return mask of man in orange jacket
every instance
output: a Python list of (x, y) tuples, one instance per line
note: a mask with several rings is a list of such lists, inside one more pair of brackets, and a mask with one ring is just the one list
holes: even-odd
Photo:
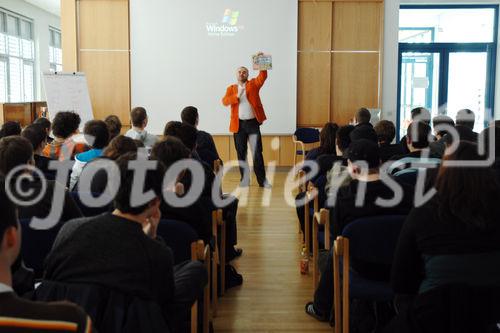
[(262, 142), (260, 130), (260, 126), (266, 118), (259, 94), (259, 92), (267, 77), (267, 71), (260, 71), (259, 75), (254, 79), (248, 80), (249, 73), (247, 67), (239, 67), (237, 71), (237, 84), (230, 85), (227, 89), (226, 93), (222, 100), (223, 106), (231, 106), (230, 130), (233, 134), (238, 158), (240, 164), (241, 186), (248, 186), (249, 182), (249, 175), (245, 175), (245, 168), (247, 153), (247, 142), (249, 139), (252, 152), (254, 164), (254, 170), (260, 187), (270, 188), (271, 187), (266, 178), (262, 150)]

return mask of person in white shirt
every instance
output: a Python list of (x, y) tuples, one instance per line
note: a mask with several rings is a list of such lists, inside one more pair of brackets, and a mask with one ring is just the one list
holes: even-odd
[(148, 123), (148, 117), (145, 108), (141, 107), (135, 107), (131, 112), (131, 118), (132, 128), (126, 132), (126, 136), (131, 138), (142, 142), (146, 148), (150, 148), (159, 140), (158, 137), (147, 132), (145, 129)]

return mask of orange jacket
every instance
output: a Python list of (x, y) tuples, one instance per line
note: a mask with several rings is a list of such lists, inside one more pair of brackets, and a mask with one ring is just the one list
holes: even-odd
[[(267, 77), (267, 71), (260, 71), (259, 75), (255, 78), (248, 81), (245, 86), (247, 98), (255, 114), (256, 119), (259, 123), (263, 123), (267, 119), (260, 99), (259, 92)], [(239, 109), (238, 86), (236, 83), (228, 87), (225, 95), (222, 100), (223, 106), (231, 106), (230, 126), (229, 129), (231, 133), (237, 133), (239, 129)]]

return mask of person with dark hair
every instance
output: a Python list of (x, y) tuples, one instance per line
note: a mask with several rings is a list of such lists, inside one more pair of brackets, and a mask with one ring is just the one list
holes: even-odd
[(454, 128), (455, 124), (452, 118), (448, 116), (444, 115), (440, 115), (433, 118), (432, 122), (436, 139), (436, 141), (429, 143), (429, 147), (433, 153), (437, 156), (442, 157), (446, 148), (446, 135), (449, 135), (450, 130)]
[(125, 135), (133, 139), (141, 141), (145, 146), (145, 147), (150, 148), (158, 141), (158, 137), (147, 132), (145, 129), (148, 123), (148, 117), (145, 108), (141, 107), (134, 107), (131, 112), (130, 115), (132, 127), (131, 129), (127, 131)]
[[(185, 315), (202, 291), (207, 282), (207, 273), (202, 263), (195, 261), (189, 261), (174, 267), (173, 253), (157, 235), (157, 230), (161, 215), (160, 209), (164, 168), (160, 162), (156, 169), (133, 170), (129, 166), (130, 161), (138, 161), (136, 153), (127, 153), (116, 160), (120, 173), (120, 184), (114, 200), (115, 211), (78, 221), (77, 225), (72, 221), (60, 231), (53, 248), (46, 260), (45, 280), (67, 283), (80, 283), (100, 286), (116, 290), (130, 296), (152, 300), (161, 306), (170, 324), (175, 324)], [(147, 192), (154, 193), (152, 197), (142, 204), (134, 204), (134, 199)], [(138, 176), (138, 172), (142, 173), (143, 183), (136, 187), (134, 178)], [(181, 313), (173, 312), (172, 309), (180, 309)]]
[[(27, 205), (19, 205), (19, 218), (24, 219), (30, 219), (34, 217), (45, 219), (54, 209), (57, 211), (56, 205), (62, 205), (62, 213), (58, 220), (53, 222), (63, 223), (71, 219), (81, 217), (82, 214), (78, 206), (62, 184), (49, 180), (46, 181), (46, 189), (44, 189), (44, 185), (39, 178), (30, 179), (21, 176), (32, 173), (28, 166), (34, 164), (33, 157), (33, 148), (31, 143), (26, 138), (19, 136), (11, 136), (0, 139), (0, 175), (7, 177), (11, 171), (16, 168), (20, 168), (26, 164), (26, 170), (20, 170), (12, 175), (11, 182), (6, 184), (17, 198), (24, 198)], [(62, 198), (62, 202), (54, 202), (55, 191), (60, 191), (63, 193)], [(41, 198), (35, 203), (28, 202), (36, 197), (41, 194)], [(28, 198), (25, 193), (30, 193)], [(17, 186), (20, 185), (20, 193)]]
[(80, 116), (74, 112), (64, 111), (62, 112), (58, 112), (55, 116), (52, 123), (52, 132), (55, 137), (53, 141), (44, 148), (43, 155), (51, 159), (58, 160), (64, 160), (73, 159), (76, 154), (81, 153), (89, 149), (85, 143), (75, 142), (72, 138), (73, 135), (78, 133), (78, 129), (81, 121)]
[(0, 326), (4, 332), (17, 332), (21, 333), (38, 332), (65, 332), (86, 333), (92, 331), (92, 324), (90, 319), (80, 307), (68, 302), (47, 303), (30, 301), (17, 296), (13, 289), (13, 276), (11, 268), (19, 257), (21, 246), (21, 227), (18, 220), (17, 209), (6, 193), (3, 179), (0, 183), (0, 210), (2, 214), (0, 221), (0, 311)]
[[(233, 133), (235, 146), (240, 166), (240, 186), (245, 187), (249, 186), (249, 181), (250, 175), (245, 175), (247, 168), (243, 167), (241, 164), (247, 162), (247, 148), (249, 142), (252, 151), (254, 170), (259, 186), (270, 189), (271, 185), (266, 178), (266, 173), (262, 151), (262, 142), (260, 128), (261, 124), (266, 120), (266, 115), (264, 111), (259, 93), (265, 82), (268, 74), (266, 70), (261, 71), (257, 77), (250, 80), (248, 79), (249, 73), (247, 68), (242, 66), (238, 68), (236, 73), (237, 83), (227, 87), (226, 93), (222, 100), (222, 104), (227, 107), (230, 106), (231, 110), (229, 131)], [(261, 55), (264, 53), (260, 52), (256, 55)]]
[(104, 149), (108, 144), (109, 140), (109, 133), (107, 125), (104, 121), (96, 120), (91, 120), (86, 123), (84, 127), (84, 136), (86, 141), (90, 143), (91, 149), (75, 156), (75, 162), (72, 169), (69, 188), (73, 190), (81, 174), (83, 169), (87, 163), (101, 156)]
[[(213, 139), (212, 135), (204, 131), (198, 129), (197, 132), (196, 146), (196, 150), (198, 154), (202, 160), (213, 168), (214, 161), (220, 159), (215, 143)], [(181, 119), (183, 123), (188, 124), (196, 128), (198, 127), (199, 121), (199, 116), (197, 108), (193, 106), (187, 106), (182, 110), (181, 115)]]
[(347, 125), (339, 128), (336, 133), (336, 148), (337, 156), (341, 156), (346, 159), (346, 153), (349, 146), (351, 142), (350, 133), (356, 128), (352, 125)]
[(475, 119), (475, 115), (473, 111), (469, 109), (462, 109), (457, 112), (456, 119), (456, 125), (459, 126), (464, 126), (469, 128), (472, 130), (474, 129)]
[[(414, 296), (444, 285), (457, 284), (473, 286), (500, 287), (500, 226), (498, 218), (500, 211), (498, 200), (500, 193), (499, 185), (491, 168), (468, 166), (447, 166), (444, 162), (439, 170), (435, 186), (436, 194), (424, 204), (414, 208), (408, 216), (401, 230), (392, 268), (392, 287), (399, 300), (398, 295)], [(479, 161), (484, 157), (478, 156), (476, 144), (462, 141), (454, 152), (445, 152), (444, 161)]]
[(336, 154), (336, 148), (335, 143), (336, 137), (336, 133), (339, 128), (337, 124), (331, 122), (327, 122), (323, 127), (320, 132), (320, 143), (319, 147), (311, 149), (305, 156), (305, 160), (316, 160), (319, 155), (326, 154)]
[(47, 143), (50, 143), (54, 140), (52, 139), (54, 138), (50, 137), (52, 125), (51, 121), (47, 118), (43, 117), (39, 117), (32, 123), (35, 124), (42, 126), (46, 132), (47, 138)]
[(429, 137), (431, 134), (431, 129), (429, 125), (424, 122), (418, 121), (414, 121), (409, 126), (407, 130), (407, 134), (405, 137), (407, 141), (407, 146), (410, 151), (408, 154), (398, 155), (391, 157), (390, 160), (395, 162), (391, 164), (387, 170), (389, 174), (396, 175), (401, 175), (402, 173), (415, 172), (422, 167), (415, 164), (427, 164), (429, 168), (439, 165), (441, 161), (438, 156), (433, 153), (429, 148)]
[(51, 160), (43, 155), (43, 150), (47, 144), (47, 134), (45, 128), (38, 124), (33, 124), (29, 125), (22, 131), (21, 136), (29, 140), (33, 147), (35, 167), (41, 171), (49, 179), (54, 180), (56, 175), (55, 170), (49, 170), (49, 163)]
[(122, 124), (118, 116), (114, 115), (108, 115), (104, 120), (105, 123), (108, 129), (109, 135), (109, 141), (110, 141), (114, 138), (120, 134), (122, 128)]
[(15, 121), (8, 121), (4, 123), (0, 129), (0, 138), (7, 137), (7, 136), (20, 135), (22, 130), (20, 125), (19, 122)]
[[(400, 202), (390, 207), (379, 205), (377, 200), (383, 199), (390, 200), (395, 196), (395, 191), (381, 180), (380, 171), (381, 166), (379, 148), (376, 142), (365, 139), (361, 139), (351, 143), (347, 151), (348, 165), (348, 171), (353, 180), (347, 185), (339, 188), (336, 200), (330, 211), (330, 228), (331, 240), (342, 234), (343, 229), (350, 223), (359, 218), (382, 215), (406, 215), (412, 207), (413, 201), (412, 188), (402, 185), (403, 192)], [(333, 247), (332, 245), (325, 269), (321, 275), (318, 287), (315, 292), (314, 301), (306, 304), (306, 313), (322, 321), (328, 321), (332, 309), (333, 293)], [(356, 258), (351, 258), (351, 268), (362, 276), (372, 280), (389, 281), (390, 268), (357, 261)], [(363, 201), (361, 205), (357, 204), (357, 197), (364, 188)]]
[(367, 108), (363, 107), (362, 107), (356, 112), (355, 117), (355, 121), (357, 125), (365, 124), (369, 124), (371, 119), (371, 114), (370, 112)]
[[(411, 120), (412, 122), (417, 121), (419, 121), (424, 123), (430, 126), (431, 122), (431, 112), (427, 109), (424, 107), (414, 107), (410, 112), (411, 116)], [(401, 138), (400, 143), (402, 147), (403, 151), (403, 154), (408, 154), (410, 151), (408, 145), (407, 147), (407, 142), (406, 135)]]
[(391, 144), (395, 137), (396, 131), (394, 123), (388, 120), (380, 120), (374, 127), (377, 136), (380, 149), (380, 155), (382, 163), (386, 162), (390, 158), (395, 155), (403, 154), (403, 152), (400, 144)]

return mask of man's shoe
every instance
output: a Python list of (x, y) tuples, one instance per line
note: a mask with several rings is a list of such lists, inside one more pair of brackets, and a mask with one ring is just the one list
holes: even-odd
[(267, 181), (263, 182), (265, 183), (259, 184), (259, 187), (263, 188), (268, 189), (272, 188), (272, 185)]

